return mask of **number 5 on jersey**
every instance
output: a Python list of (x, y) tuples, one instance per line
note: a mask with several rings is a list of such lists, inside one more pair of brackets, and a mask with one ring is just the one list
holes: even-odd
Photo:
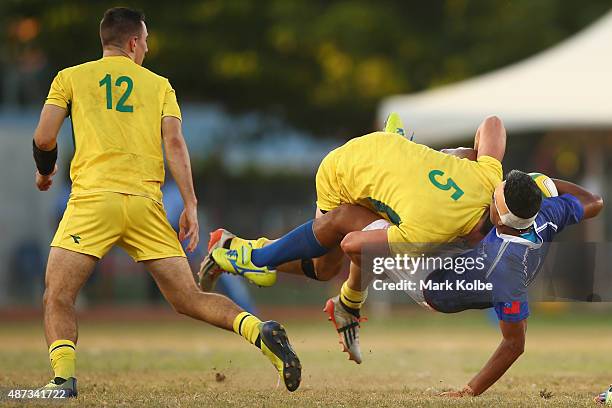
[(465, 192), (457, 185), (453, 179), (449, 177), (443, 185), (436, 177), (439, 176), (444, 176), (444, 172), (441, 170), (432, 170), (429, 174), (429, 179), (432, 184), (436, 187), (442, 190), (446, 191), (451, 189), (451, 188), (455, 190), (451, 197), (455, 201), (459, 199)]
[[(123, 94), (118, 101), (116, 105), (115, 109), (120, 112), (133, 112), (133, 105), (125, 105), (125, 103), (129, 97), (132, 91), (133, 87), (133, 82), (131, 78), (127, 76), (121, 76), (115, 81), (114, 85), (119, 88), (124, 83), (128, 84)], [(100, 87), (106, 86), (106, 109), (113, 109), (113, 100), (112, 87), (112, 78), (110, 74), (106, 74), (106, 75), (99, 83)]]

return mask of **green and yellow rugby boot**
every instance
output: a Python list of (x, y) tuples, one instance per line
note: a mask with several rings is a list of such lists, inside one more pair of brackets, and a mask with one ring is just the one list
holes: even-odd
[(255, 240), (247, 240), (239, 237), (227, 230), (220, 228), (210, 233), (210, 237), (208, 245), (209, 254), (204, 259), (201, 264), (198, 274), (198, 284), (202, 291), (207, 292), (211, 292), (214, 288), (221, 274), (225, 271), (217, 265), (211, 256), (212, 251), (218, 248), (224, 248), (233, 250), (237, 250), (241, 245), (247, 245), (253, 248), (261, 248), (267, 243), (271, 241), (268, 238), (262, 237)]
[(403, 122), (400, 116), (395, 112), (391, 112), (387, 117), (385, 121), (383, 131), (390, 133), (396, 133), (400, 135), (405, 136), (405, 130)]

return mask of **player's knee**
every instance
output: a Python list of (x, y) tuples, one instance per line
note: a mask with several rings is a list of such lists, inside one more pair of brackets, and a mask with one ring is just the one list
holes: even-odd
[(354, 255), (359, 255), (361, 250), (361, 246), (358, 237), (358, 232), (351, 232), (344, 237), (340, 245), (342, 250), (345, 254), (349, 256)]
[(46, 308), (49, 303), (50, 303), (51, 297), (50, 293), (46, 290), (45, 289), (43, 296), (43, 306)]
[(63, 305), (70, 306), (74, 304), (74, 299), (68, 294), (60, 290), (52, 289), (47, 287), (44, 292), (43, 297), (43, 305), (45, 308), (50, 306), (59, 305)]

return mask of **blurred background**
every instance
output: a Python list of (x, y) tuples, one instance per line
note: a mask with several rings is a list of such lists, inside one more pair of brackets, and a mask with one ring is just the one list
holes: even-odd
[[(609, 0), (574, 2), (560, 0), (520, 1), (457, 0), (411, 1), (315, 1), (280, 0), (184, 1), (178, 7), (172, 2), (131, 1), (128, 6), (144, 9), (149, 33), (149, 49), (144, 66), (168, 78), (176, 90), (183, 113), (184, 132), (190, 151), (200, 208), (201, 246), (191, 260), (195, 271), (202, 257), (209, 231), (222, 226), (244, 237), (276, 237), (313, 217), (315, 205), (314, 174), (325, 153), (348, 140), (379, 128), (389, 111), (398, 111), (417, 142), (436, 148), (471, 145), (474, 132), (485, 115), (498, 114), (505, 120), (509, 138), (504, 170), (518, 168), (581, 183), (606, 198), (612, 189), (612, 56), (612, 17)], [(60, 139), (60, 171), (50, 192), (40, 193), (34, 188), (30, 140), (52, 78), (60, 69), (101, 57), (98, 25), (104, 10), (116, 4), (105, 1), (4, 1), (0, 2), (0, 214), (0, 309), (7, 315), (39, 314), (48, 246), (64, 208), (69, 192), (68, 168), (73, 149), (69, 122), (65, 122)], [(88, 309), (112, 305), (148, 307), (163, 301), (149, 275), (118, 248), (101, 261), (77, 302)], [(328, 295), (338, 290), (340, 279), (327, 283), (282, 276), (274, 288), (258, 289), (226, 278), (222, 288), (246, 308), (322, 305)], [(606, 249), (597, 256), (609, 272), (612, 215), (609, 204), (597, 219), (564, 232), (561, 240), (600, 242)], [(175, 224), (182, 207), (176, 188), (171, 181), (163, 188), (169, 219)]]

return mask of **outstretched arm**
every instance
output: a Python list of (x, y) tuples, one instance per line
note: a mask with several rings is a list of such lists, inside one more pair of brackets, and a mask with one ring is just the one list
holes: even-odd
[(494, 158), (501, 162), (505, 154), (506, 140), (506, 132), (502, 120), (498, 117), (493, 115), (485, 118), (478, 128), (475, 136), (473, 149), (462, 147), (451, 149), (442, 149), (441, 152), (463, 158), (467, 158), (470, 160), (477, 160), (478, 157), (486, 155)]
[(182, 241), (189, 238), (190, 240), (186, 250), (192, 252), (196, 247), (199, 240), (199, 229), (197, 217), (197, 201), (194, 189), (189, 155), (186, 144), (184, 140), (181, 128), (181, 122), (178, 118), (171, 116), (167, 116), (162, 119), (162, 133), (167, 163), (169, 168), (181, 194), (185, 207), (180, 217), (179, 224), (179, 239)]
[(492, 356), (478, 374), (476, 374), (464, 389), (460, 391), (452, 391), (441, 394), (441, 396), (456, 397), (480, 395), (498, 380), (518, 358), (522, 354), (524, 350), (527, 321), (523, 320), (519, 322), (512, 322), (500, 321), (499, 324), (503, 337), (502, 341)]
[(45, 104), (42, 109), (38, 125), (34, 134), (34, 155), (37, 167), (35, 181), (37, 188), (41, 191), (46, 191), (52, 186), (52, 179), (57, 170), (57, 165), (55, 164), (57, 157), (57, 153), (55, 150), (57, 146), (57, 138), (66, 115), (66, 109), (55, 105)]
[(477, 157), (480, 157), (484, 155), (492, 157), (501, 162), (503, 159), (505, 153), (506, 141), (506, 131), (502, 121), (499, 117), (492, 115), (494, 116), (488, 116), (480, 125), (476, 133), (474, 143), (474, 149), (477, 153)]
[(592, 218), (598, 215), (603, 207), (603, 200), (601, 196), (590, 192), (578, 185), (567, 181), (556, 179), (552, 179), (557, 189), (559, 194), (570, 194), (577, 198), (583, 206), (584, 212), (584, 219)]

